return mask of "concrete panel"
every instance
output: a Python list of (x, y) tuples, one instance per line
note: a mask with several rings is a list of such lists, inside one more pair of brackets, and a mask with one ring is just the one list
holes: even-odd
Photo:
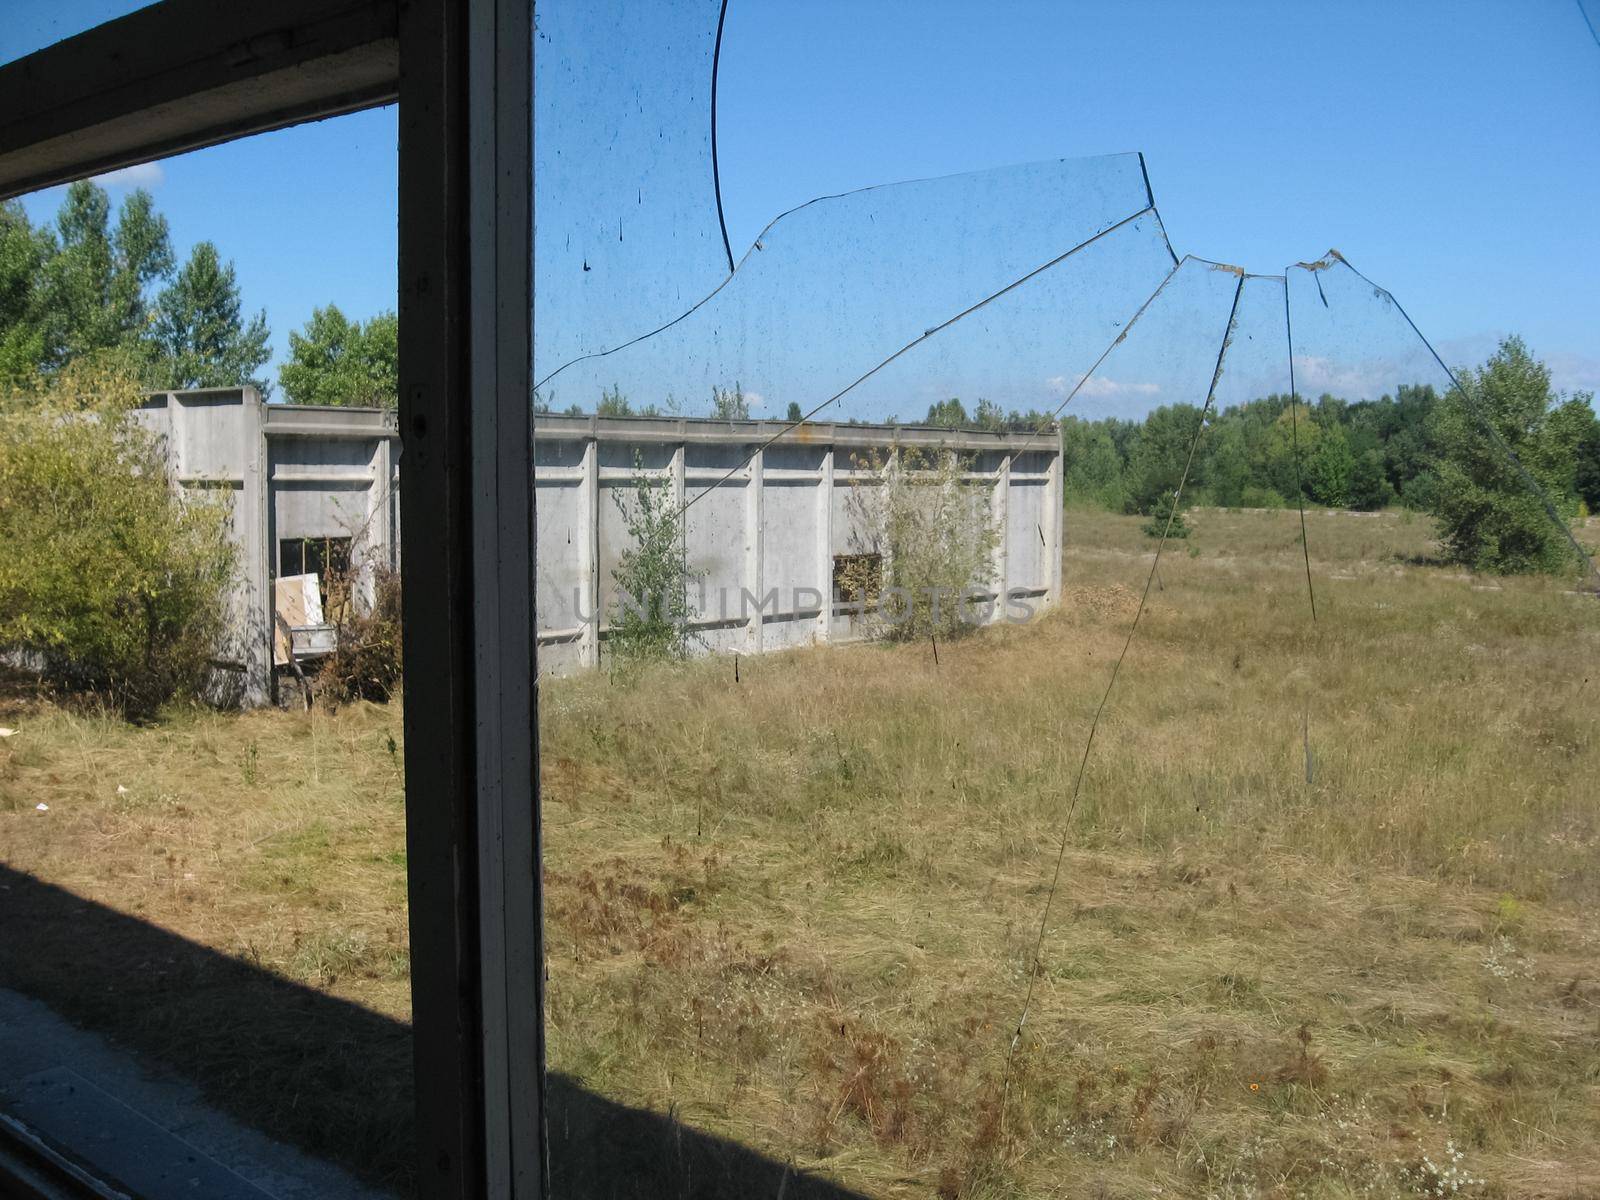
[(614, 609), (617, 586), (615, 574), (624, 553), (633, 547), (633, 538), (628, 527), (628, 520), (619, 504), (627, 505), (630, 512), (637, 512), (635, 496), (637, 490), (631, 484), (601, 482), (599, 489), (599, 590), (603, 611), (607, 616), (607, 624)]
[[(813, 588), (825, 595), (832, 579), (818, 579), (815, 552), (818, 537), (817, 482), (770, 482), (766, 483), (763, 510), (763, 585), (767, 592), (777, 590), (777, 607), (767, 609), (767, 613), (795, 611), (797, 589)], [(818, 602), (803, 595), (798, 599), (803, 607), (813, 608)]]
[(537, 647), (536, 667), (541, 677), (559, 677), (571, 674), (583, 668), (581, 645), (575, 641), (565, 642), (541, 642)]
[(583, 596), (584, 571), (581, 540), (589, 536), (587, 516), (580, 486), (576, 482), (567, 484), (546, 484), (539, 486), (536, 496), (536, 534), (539, 553), (536, 566), (536, 617), (539, 630), (563, 630), (576, 627), (587, 609)]
[(872, 547), (861, 519), (859, 510), (865, 498), (852, 499), (858, 488), (872, 488), (878, 485), (858, 481), (850, 482), (840, 480), (835, 486), (833, 497), (833, 555), (869, 552)]
[(686, 563), (690, 571), (701, 575), (695, 607), (703, 616), (738, 615), (740, 590), (744, 585), (745, 513), (747, 486), (739, 481), (731, 481), (702, 496), (686, 513)]
[(295, 472), (348, 470), (354, 473), (370, 473), (373, 463), (376, 441), (361, 438), (336, 440), (311, 437), (272, 438), (270, 455), (274, 476)]
[(534, 451), (534, 477), (538, 480), (541, 468), (575, 469), (582, 464), (584, 442), (576, 440), (535, 442)]
[(258, 417), (251, 407), (240, 403), (238, 391), (220, 393), (174, 393), (168, 400), (168, 453), (175, 472), (181, 480), (204, 478), (237, 478), (244, 473), (248, 462), (247, 435), (257, 423)]
[(273, 535), (275, 540), (309, 537), (363, 537), (369, 523), (372, 487), (370, 478), (338, 483), (324, 482), (298, 482), (279, 477), (273, 481)]
[(602, 469), (620, 469), (632, 471), (638, 463), (644, 470), (664, 470), (670, 465), (673, 449), (670, 445), (656, 442), (602, 441), (599, 446), (599, 463)]
[(765, 621), (763, 636), (763, 647), (767, 651), (811, 645), (815, 642), (817, 629), (815, 620), (808, 617), (797, 618), (785, 615)]
[(1009, 496), (1009, 517), (1006, 538), (1009, 583), (1011, 587), (1045, 588), (1048, 584), (1043, 526), (1043, 504), (1047, 490), (1042, 482), (1026, 482), (1013, 480)]

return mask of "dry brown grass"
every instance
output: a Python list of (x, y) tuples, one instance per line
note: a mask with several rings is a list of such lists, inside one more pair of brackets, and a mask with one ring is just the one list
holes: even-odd
[[(542, 699), (551, 1064), (607, 1096), (656, 1109), (883, 1196), (1587, 1196), (1600, 1192), (1600, 971), (1595, 958), (1600, 766), (1588, 689), (1600, 613), (1555, 581), (1482, 581), (1428, 566), (1422, 521), (1310, 514), (1321, 620), (1308, 622), (1296, 514), (1206, 513), (1169, 556), (1097, 738), (1006, 1106), (1001, 1079), (1083, 737), (1142, 587), (1151, 547), (1133, 519), (1071, 514), (1065, 604), (1045, 619), (939, 647), (838, 646), (749, 660), (656, 668), (624, 687), (600, 675), (547, 683)], [(0, 859), (331, 992), (403, 1015), (403, 864), (395, 708), (359, 706), (328, 714), (191, 715), (147, 731), (38, 706), (0, 718), (24, 731), (0, 747)]]

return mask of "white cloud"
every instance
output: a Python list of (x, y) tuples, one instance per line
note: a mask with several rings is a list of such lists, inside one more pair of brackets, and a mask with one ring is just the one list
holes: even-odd
[[(1124, 397), (1128, 396), (1151, 397), (1159, 394), (1161, 389), (1159, 384), (1151, 382), (1131, 383), (1100, 376), (1091, 376), (1078, 389), (1077, 395), (1085, 397)], [(1047, 388), (1060, 395), (1068, 395), (1072, 390), (1073, 384), (1064, 376), (1055, 376), (1046, 380)]]
[(123, 168), (92, 177), (94, 182), (111, 187), (154, 187), (164, 182), (164, 170), (160, 162), (149, 162)]
[(1419, 341), (1407, 352), (1387, 357), (1378, 356), (1347, 360), (1315, 355), (1294, 355), (1296, 391), (1309, 401), (1323, 394), (1329, 394), (1352, 402), (1364, 399), (1375, 400), (1384, 395), (1393, 395), (1400, 384), (1429, 384), (1440, 390), (1448, 386), (1448, 378)]

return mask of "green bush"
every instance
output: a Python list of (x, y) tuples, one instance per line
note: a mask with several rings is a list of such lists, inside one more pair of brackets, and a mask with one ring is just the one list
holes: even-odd
[(1182, 509), (1173, 493), (1166, 493), (1156, 498), (1151, 505), (1149, 518), (1141, 524), (1141, 531), (1148, 537), (1154, 538), (1187, 539), (1192, 531), (1184, 518)]
[[(1430, 506), (1449, 558), (1475, 569), (1494, 573), (1559, 572), (1578, 565), (1561, 521), (1576, 515), (1579, 503), (1571, 485), (1576, 473), (1575, 448), (1553, 416), (1557, 410), (1548, 370), (1532, 358), (1520, 338), (1508, 338), (1481, 369), (1461, 372), (1461, 384), (1438, 401), (1432, 415), (1436, 454)], [(1512, 453), (1527, 473), (1517, 470)]]
[(47, 679), (71, 691), (95, 693), (133, 717), (146, 717), (175, 697), (201, 695), (219, 651), (235, 555), (228, 534), (229, 506), (219, 493), (185, 493), (173, 486), (160, 441), (132, 417), (140, 396), (129, 372), (103, 364), (69, 367), (51, 381), (0, 399), (0, 650), (41, 664)]
[[(870, 561), (874, 556), (881, 565), (882, 590), (878, 590), (885, 634), (893, 640), (921, 640), (931, 636), (948, 639), (970, 632), (977, 626), (961, 597), (966, 589), (988, 590), (994, 579), (993, 559), (999, 536), (987, 488), (963, 481), (971, 460), (950, 450), (926, 454), (909, 448), (887, 458), (872, 453), (856, 464), (875, 473), (873, 481), (855, 480), (846, 504), (854, 525), (853, 548)], [(894, 601), (883, 594), (898, 588)], [(870, 584), (862, 587), (863, 594), (874, 594)]]
[(621, 555), (612, 575), (618, 594), (611, 608), (607, 645), (616, 667), (627, 668), (649, 661), (686, 658), (691, 638), (688, 588), (699, 577), (687, 571), (684, 514), (667, 479), (646, 473), (641, 458), (636, 452), (632, 487), (613, 489), (612, 496), (632, 543)]
[(1252, 484), (1245, 487), (1241, 495), (1240, 506), (1249, 509), (1284, 509), (1287, 505), (1286, 499), (1275, 490)]

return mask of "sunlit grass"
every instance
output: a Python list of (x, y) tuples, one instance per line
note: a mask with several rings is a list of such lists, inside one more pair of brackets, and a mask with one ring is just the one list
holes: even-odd
[[(1393, 515), (1309, 514), (1318, 621), (1310, 622), (1297, 513), (1200, 513), (1189, 541), (1170, 546), (1099, 733), (1073, 820), (1065, 812), (1090, 721), (1138, 603), (1153, 546), (1133, 518), (1070, 513), (1063, 605), (1033, 625), (991, 629), (949, 646), (835, 646), (742, 660), (659, 667), (624, 685), (603, 674), (546, 682), (541, 692), (550, 1064), (607, 1096), (656, 1109), (881, 1196), (1586, 1196), (1600, 1192), (1600, 984), (1592, 910), (1600, 891), (1600, 776), (1590, 687), (1600, 613), (1566, 581), (1483, 580), (1431, 565), (1427, 522)], [(7, 710), (19, 734), (0, 745), (0, 859), (310, 985), (403, 1016), (406, 1004), (399, 707), (354, 706), (335, 713), (184, 714), (149, 730), (37, 703)], [(1003, 1070), (1062, 833), (1068, 837), (1064, 869), (1002, 1120)]]

